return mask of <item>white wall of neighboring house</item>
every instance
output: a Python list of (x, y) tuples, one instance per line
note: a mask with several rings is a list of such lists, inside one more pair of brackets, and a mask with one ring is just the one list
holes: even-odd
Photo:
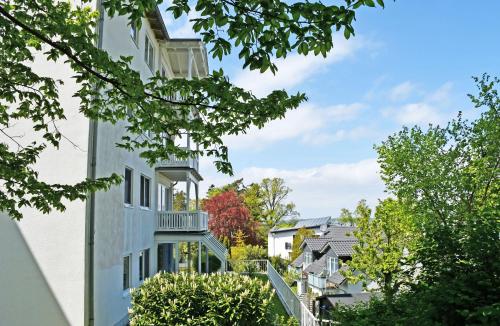
[[(85, 275), (86, 225), (87, 203), (79, 201), (65, 203), (67, 211), (44, 215), (33, 209), (23, 209), (24, 218), (19, 222), (12, 221), (6, 214), (0, 212), (0, 325), (28, 326), (33, 325), (85, 325)], [(133, 169), (133, 207), (124, 207), (124, 185), (114, 186), (109, 191), (96, 193), (94, 278), (95, 300), (95, 326), (121, 325), (125, 323), (130, 299), (128, 291), (123, 291), (123, 256), (131, 254), (131, 287), (139, 286), (139, 251), (150, 248), (153, 254), (156, 199), (156, 173), (138, 154), (115, 148), (124, 132), (124, 123), (115, 124), (99, 123), (97, 139), (97, 177), (109, 176), (114, 172), (123, 176), (125, 165)], [(80, 113), (78, 100), (72, 96), (76, 90), (72, 72), (62, 61), (57, 63), (47, 62), (40, 57), (35, 63), (34, 69), (42, 74), (63, 80), (64, 84), (60, 89), (61, 104), (65, 109), (67, 120), (58, 122), (58, 127), (77, 147), (63, 140), (58, 150), (49, 147), (41, 156), (36, 167), (42, 180), (51, 183), (73, 184), (88, 177), (89, 120)], [(156, 70), (160, 59), (158, 45), (145, 19), (139, 33), (138, 45), (132, 41), (125, 17), (104, 18), (103, 46), (112, 56), (133, 55), (132, 68), (140, 72), (145, 79), (153, 73), (144, 61), (144, 37), (147, 32), (155, 47)], [(139, 207), (139, 182), (141, 173), (151, 179), (151, 209)], [(21, 140), (27, 142), (34, 137), (31, 125), (21, 122), (11, 132), (27, 135)], [(154, 257), (150, 256), (150, 273), (154, 272), (152, 268)]]
[[(293, 242), (293, 239), (298, 230), (299, 229), (291, 229), (291, 230), (272, 232), (268, 232), (268, 256), (279, 256), (285, 259), (289, 259), (292, 251), (291, 247)], [(318, 225), (318, 227), (308, 228), (314, 231), (316, 235), (322, 235), (323, 233)], [(286, 249), (288, 244), (290, 244), (290, 249)]]
[[(297, 230), (290, 230), (288, 231), (276, 232), (272, 232), (268, 233), (268, 256), (279, 256), (282, 258), (288, 259), (291, 252), (291, 246), (293, 242), (293, 238)], [(287, 242), (290, 246), (290, 249), (286, 249)]]

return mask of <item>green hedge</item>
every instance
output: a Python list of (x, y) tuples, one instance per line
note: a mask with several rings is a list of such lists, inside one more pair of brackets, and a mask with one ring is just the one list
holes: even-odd
[(274, 292), (269, 283), (246, 276), (231, 273), (221, 274), (194, 274), (182, 273), (176, 274), (160, 273), (145, 281), (139, 288), (131, 291), (132, 307), (130, 311), (130, 317), (131, 325), (227, 325), (273, 325), (276, 317), (270, 314), (270, 305)]

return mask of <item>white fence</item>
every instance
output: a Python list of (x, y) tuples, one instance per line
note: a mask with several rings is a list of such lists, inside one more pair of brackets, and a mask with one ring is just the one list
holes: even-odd
[(242, 262), (253, 272), (266, 273), (278, 297), (287, 311), (288, 314), (294, 316), (299, 322), (301, 326), (319, 326), (334, 325), (334, 322), (325, 320), (321, 321), (312, 314), (306, 306), (297, 296), (274, 268), (268, 260), (247, 260)]
[(201, 211), (157, 211), (157, 231), (204, 231), (208, 229), (208, 213)]

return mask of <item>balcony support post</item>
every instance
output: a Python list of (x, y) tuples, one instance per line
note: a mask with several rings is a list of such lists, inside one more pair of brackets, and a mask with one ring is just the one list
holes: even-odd
[(186, 211), (189, 211), (190, 197), (190, 192), (191, 180), (188, 176), (186, 179)]
[(198, 241), (198, 270), (197, 268), (198, 273), (202, 273), (202, 268), (201, 264), (202, 260), (202, 242), (200, 241)]
[(200, 209), (199, 206), (199, 187), (198, 183), (195, 183), (195, 194), (196, 204), (196, 208), (194, 209), (198, 210)]

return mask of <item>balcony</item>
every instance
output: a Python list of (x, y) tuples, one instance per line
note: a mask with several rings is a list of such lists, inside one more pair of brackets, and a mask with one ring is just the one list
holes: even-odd
[(188, 169), (193, 169), (197, 171), (198, 171), (199, 167), (199, 162), (198, 158), (195, 158), (189, 157), (185, 159), (181, 159), (175, 156), (176, 155), (172, 155), (166, 160), (160, 161), (157, 165), (157, 167), (162, 168), (173, 168), (177, 169), (181, 168)]
[(326, 277), (320, 277), (313, 274), (309, 274), (308, 277), (308, 283), (309, 285), (321, 290), (327, 289), (326, 288)]
[(199, 232), (208, 230), (208, 213), (203, 211), (157, 211), (157, 224), (156, 231), (181, 232)]

